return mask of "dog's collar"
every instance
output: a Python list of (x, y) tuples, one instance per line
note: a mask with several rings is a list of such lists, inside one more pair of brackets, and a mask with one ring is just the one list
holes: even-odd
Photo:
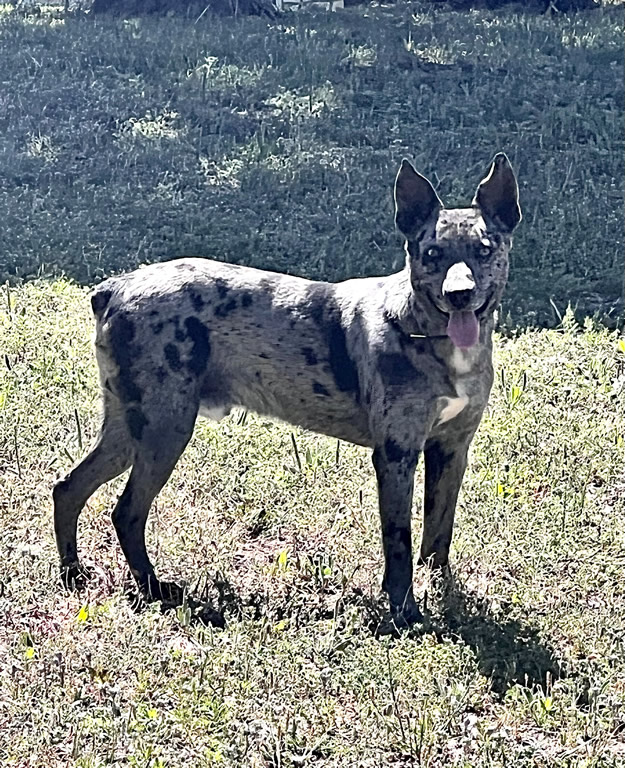
[(415, 339), (433, 339), (450, 338), (447, 334), (436, 335), (432, 335), (418, 334), (410, 333), (408, 337)]

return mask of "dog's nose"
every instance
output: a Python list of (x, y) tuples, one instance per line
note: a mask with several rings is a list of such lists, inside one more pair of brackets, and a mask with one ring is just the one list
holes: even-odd
[(476, 284), (471, 270), (467, 264), (462, 261), (452, 265), (448, 270), (442, 285), (442, 293), (445, 298), (454, 309), (461, 310), (470, 303)]
[(473, 290), (455, 290), (444, 294), (447, 301), (454, 309), (459, 310), (466, 308), (469, 304), (473, 295)]

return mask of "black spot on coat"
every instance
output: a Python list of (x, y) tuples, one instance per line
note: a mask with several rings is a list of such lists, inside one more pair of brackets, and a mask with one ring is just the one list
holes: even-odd
[(206, 303), (200, 293), (192, 288), (188, 288), (188, 294), (195, 312), (201, 312), (204, 307)]
[(436, 497), (439, 484), (441, 481), (446, 468), (448, 468), (454, 457), (454, 453), (450, 450), (446, 450), (439, 441), (433, 441), (427, 443), (424, 456), (425, 458), (425, 492), (424, 515), (427, 516), (433, 513), (436, 506)]
[(141, 408), (130, 408), (126, 413), (126, 420), (131, 436), (138, 441), (142, 439), (144, 427), (149, 423)]
[(410, 361), (403, 355), (395, 353), (379, 354), (377, 363), (383, 382), (386, 386), (399, 386), (416, 384), (418, 380), (423, 378), (424, 374), (416, 369)]
[(387, 438), (384, 444), (384, 449), (387, 460), (393, 463), (398, 463), (409, 457), (410, 454), (403, 449), (397, 442), (390, 438)]
[(188, 317), (185, 322), (187, 333), (192, 342), (190, 357), (187, 367), (194, 375), (199, 375), (205, 371), (207, 366), (211, 351), (208, 328), (195, 317)]
[(304, 347), (301, 351), (305, 359), (307, 365), (310, 366), (316, 365), (318, 362), (317, 357), (314, 350), (310, 347)]
[(112, 290), (108, 289), (96, 289), (91, 297), (91, 304), (93, 312), (96, 317), (99, 317), (106, 308), (112, 296)]
[(165, 357), (169, 366), (172, 371), (177, 372), (182, 369), (182, 364), (179, 349), (176, 345), (170, 343), (164, 346), (164, 351)]
[(228, 293), (230, 289), (226, 282), (223, 278), (216, 278), (215, 281), (218, 296), (220, 299), (224, 299)]
[(328, 326), (329, 364), (337, 386), (340, 391), (351, 393), (358, 403), (360, 400), (360, 392), (357, 369), (347, 350), (345, 333), (338, 319), (329, 321)]
[(237, 300), (233, 298), (228, 301), (224, 303), (218, 305), (215, 309), (215, 316), (222, 318), (226, 317), (229, 314), (237, 308)]
[(360, 391), (357, 367), (347, 351), (346, 335), (340, 320), (340, 313), (329, 285), (321, 283), (310, 286), (307, 292), (308, 312), (311, 318), (325, 335), (329, 351), (328, 362), (339, 391), (352, 394), (356, 402), (360, 403)]
[(120, 313), (110, 320), (109, 335), (109, 340), (113, 356), (119, 368), (119, 373), (117, 377), (117, 388), (120, 399), (125, 402), (140, 402), (142, 397), (141, 391), (134, 378), (133, 365), (141, 354), (141, 347), (133, 341), (136, 333), (134, 323), (126, 313)]
[(307, 296), (308, 306), (307, 311), (311, 318), (317, 326), (321, 327), (324, 322), (324, 317), (329, 305), (331, 298), (328, 286), (321, 283), (311, 285), (307, 291)]
[(390, 520), (384, 524), (382, 532), (384, 539), (399, 544), (404, 551), (411, 551), (412, 541), (410, 527), (397, 525), (393, 520)]
[(313, 381), (313, 393), (325, 396), (330, 396), (330, 392), (318, 381)]
[(276, 283), (275, 279), (264, 277), (258, 282), (258, 287), (260, 291), (270, 296), (272, 296), (276, 287)]

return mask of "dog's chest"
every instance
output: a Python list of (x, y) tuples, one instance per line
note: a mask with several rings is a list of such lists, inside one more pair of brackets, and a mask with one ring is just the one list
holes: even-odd
[(436, 400), (437, 413), (434, 423), (434, 429), (454, 421), (461, 414), (468, 415), (477, 409), (481, 414), (489, 388), (488, 379), (488, 371), (483, 370), (483, 362), (477, 350), (462, 350), (454, 347), (448, 362), (449, 380), (454, 394), (438, 396)]

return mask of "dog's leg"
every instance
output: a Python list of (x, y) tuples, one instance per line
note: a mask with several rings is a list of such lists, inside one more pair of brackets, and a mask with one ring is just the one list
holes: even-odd
[(460, 441), (447, 441), (433, 440), (427, 443), (424, 452), (425, 472), (424, 522), (420, 556), (420, 562), (428, 564), (435, 568), (441, 568), (447, 566), (453, 529), (456, 504), (462, 480), (466, 469), (468, 448), (474, 433), (472, 430), (469, 435), (463, 435)]
[[(128, 482), (113, 512), (112, 519), (123, 551), (133, 575), (144, 597), (148, 600), (162, 600), (176, 605), (182, 601), (183, 590), (175, 584), (160, 582), (157, 578), (147, 553), (145, 539), (145, 526), (152, 502), (168, 479), (191, 436), (198, 410), (198, 404), (191, 398), (181, 407), (184, 397), (178, 400), (175, 415), (168, 415), (166, 406), (157, 407), (153, 404), (147, 412), (148, 419), (142, 430), (140, 438), (135, 438), (135, 457)], [(155, 422), (149, 420), (149, 414), (155, 414)]]
[(392, 616), (398, 625), (410, 625), (422, 618), (413, 595), (412, 578), (413, 569), (412, 556), (411, 516), (414, 476), (418, 452), (412, 449), (402, 450), (398, 444), (389, 439), (374, 449), (373, 462), (377, 478), (385, 567), (383, 589), (388, 593)]
[(79, 515), (88, 499), (100, 486), (121, 474), (130, 466), (132, 459), (132, 452), (125, 422), (117, 404), (110, 395), (104, 394), (104, 415), (99, 437), (91, 452), (63, 479), (56, 484), (53, 491), (55, 536), (60, 559), (62, 579), (68, 587), (80, 583), (83, 576), (77, 553), (77, 524)]

